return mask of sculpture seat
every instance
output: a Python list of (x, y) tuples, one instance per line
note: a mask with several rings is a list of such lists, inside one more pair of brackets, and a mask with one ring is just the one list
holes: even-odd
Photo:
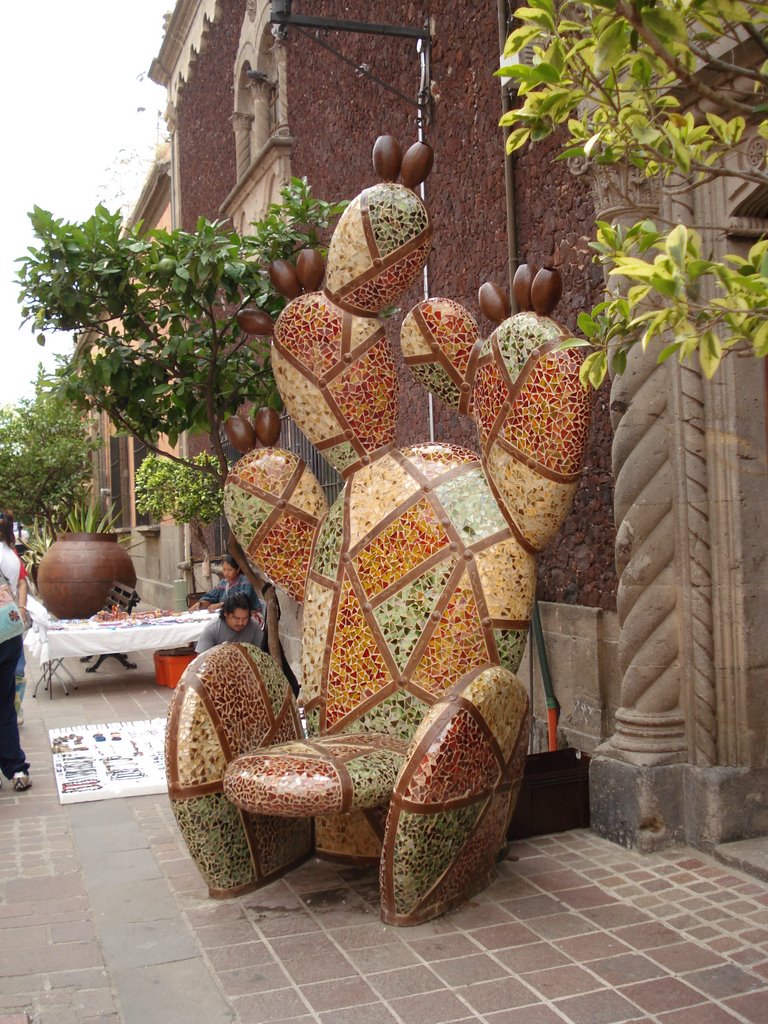
[(286, 743), (244, 755), (232, 761), (225, 772), (223, 788), (225, 795), (237, 806), (252, 813), (290, 817), (342, 814), (353, 810), (373, 808), (388, 804), (409, 745), (396, 737), (370, 733), (337, 734)]

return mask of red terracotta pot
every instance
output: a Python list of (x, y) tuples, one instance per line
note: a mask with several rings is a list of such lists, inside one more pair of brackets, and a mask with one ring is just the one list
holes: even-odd
[(39, 566), (37, 584), (41, 598), (49, 612), (59, 618), (87, 618), (102, 609), (115, 581), (134, 588), (137, 578), (131, 557), (119, 543), (116, 534), (102, 533), (72, 533), (60, 535), (47, 551)]

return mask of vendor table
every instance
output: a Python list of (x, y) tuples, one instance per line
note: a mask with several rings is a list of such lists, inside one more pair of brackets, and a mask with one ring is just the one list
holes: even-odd
[(54, 674), (64, 658), (149, 651), (188, 645), (198, 640), (207, 623), (211, 621), (211, 613), (206, 610), (152, 619), (130, 620), (104, 623), (91, 620), (59, 620), (45, 625), (39, 622), (28, 633), (24, 641), (26, 649), (41, 662), (42, 675), (35, 689), (44, 681), (52, 698)]

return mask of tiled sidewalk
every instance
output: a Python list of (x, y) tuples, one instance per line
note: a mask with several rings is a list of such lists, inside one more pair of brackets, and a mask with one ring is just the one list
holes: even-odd
[(0, 1023), (22, 1024), (26, 1013), (35, 1024), (371, 1024), (459, 1024), (611, 1024), (625, 1021), (691, 1024), (768, 1021), (768, 885), (690, 849), (645, 857), (622, 849), (581, 830), (513, 844), (494, 884), (467, 906), (429, 924), (404, 930), (379, 923), (376, 874), (313, 861), (271, 886), (233, 901), (212, 901), (183, 848), (166, 797), (142, 797), (61, 807), (56, 798), (46, 741), (48, 727), (161, 716), (170, 692), (154, 685), (148, 656), (133, 674), (105, 665), (96, 677), (78, 673), (81, 686), (68, 697), (27, 699), (23, 739), (33, 764), (34, 788), (26, 794), (0, 793)]

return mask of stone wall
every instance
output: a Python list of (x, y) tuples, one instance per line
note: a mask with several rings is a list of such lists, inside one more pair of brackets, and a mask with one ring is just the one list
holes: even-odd
[[(417, 26), (421, 11), (432, 18), (434, 113), (425, 138), (435, 149), (435, 165), (426, 183), (426, 200), (434, 226), (433, 252), (429, 264), (430, 291), (459, 300), (477, 317), (481, 332), (488, 334), (494, 326), (479, 312), (477, 290), (486, 279), (508, 288), (509, 272), (503, 136), (497, 122), (502, 112), (500, 81), (492, 75), (498, 64), (497, 6), (488, 3), (469, 10), (461, 3), (394, 4), (353, 1), (344, 6), (343, 18)], [(318, 196), (335, 199), (349, 197), (376, 180), (370, 161), (370, 149), (378, 134), (393, 133), (404, 145), (415, 139), (414, 109), (291, 29), (288, 36), (289, 123), (295, 141), (293, 171), (308, 178)], [(586, 180), (572, 176), (566, 164), (555, 161), (553, 144), (515, 160), (515, 218), (521, 259), (541, 265), (552, 256), (564, 275), (565, 295), (556, 316), (574, 330), (578, 313), (599, 300), (602, 278), (586, 247), (595, 215)], [(616, 581), (614, 565), (613, 492), (610, 464), (611, 433), (607, 385), (595, 395), (592, 427), (582, 480), (568, 521), (539, 561), (539, 598), (605, 609), (615, 609)], [(404, 40), (336, 33), (328, 38), (355, 62), (369, 64), (372, 72), (404, 92), (415, 95), (419, 67), (413, 43)], [(429, 438), (427, 392), (403, 373), (400, 444)], [(434, 400), (435, 437), (477, 449), (476, 432), (471, 421)], [(330, 0), (312, 5), (312, 15), (339, 17), (339, 4)], [(403, 314), (422, 294), (416, 289), (401, 304)], [(400, 316), (394, 317), (390, 335), (395, 345)]]
[[(554, 693), (560, 707), (558, 727), (558, 746), (575, 748), (592, 756), (598, 745), (612, 734), (618, 694), (618, 623), (616, 613), (592, 607), (541, 602), (539, 606), (546, 657)], [(548, 749), (547, 713), (542, 675), (542, 660), (533, 641), (529, 642), (518, 676), (531, 692), (534, 717), (534, 736), (533, 747), (535, 752)]]
[[(425, 136), (436, 152), (434, 168), (426, 184), (426, 199), (436, 231), (428, 271), (430, 292), (462, 301), (474, 314), (484, 335), (494, 326), (479, 313), (477, 287), (488, 279), (507, 288), (509, 272), (504, 146), (498, 120), (502, 112), (501, 86), (494, 74), (499, 46), (496, 4), (469, 8), (466, 4), (429, 2), (421, 5), (350, 0), (341, 11), (337, 0), (321, 0), (306, 14), (420, 27), (429, 16), (433, 40), (432, 86), (433, 110)], [(315, 195), (327, 199), (349, 198), (375, 180), (370, 157), (373, 141), (381, 133), (394, 134), (406, 146), (416, 139), (415, 107), (375, 82), (359, 75), (351, 66), (293, 28), (287, 33), (289, 129), (294, 143), (292, 173), (308, 177)], [(230, 118), (233, 110), (233, 69), (246, 3), (237, 0), (207, 28), (204, 44), (180, 93), (177, 112), (183, 226), (190, 231), (201, 214), (214, 219), (235, 183), (235, 140)], [(540, 264), (552, 257), (564, 274), (565, 294), (557, 316), (573, 330), (578, 312), (599, 299), (600, 273), (590, 262), (586, 244), (594, 214), (586, 183), (554, 159), (554, 143), (514, 159), (514, 219), (520, 259)], [(606, 610), (615, 608), (616, 588), (610, 459), (611, 433), (606, 385), (594, 398), (592, 429), (581, 482), (568, 521), (539, 561), (539, 598)], [(419, 63), (414, 41), (350, 33), (330, 33), (322, 36), (355, 64), (369, 66), (371, 73), (414, 100), (419, 86)], [(423, 387), (402, 371), (402, 411), (398, 441), (401, 445), (430, 438), (429, 399)], [(433, 404), (434, 437), (478, 449), (474, 423), (435, 400)], [(390, 320), (390, 336), (395, 350), (400, 319), (423, 292), (414, 287)]]
[(192, 232), (199, 217), (204, 216), (211, 220), (221, 219), (221, 207), (234, 184), (236, 175), (235, 144), (231, 118), (234, 108), (233, 66), (246, 6), (245, 0), (228, 0), (225, 13), (208, 25), (201, 50), (190, 70), (189, 76), (181, 90), (177, 107), (177, 132), (181, 206), (180, 227)]

